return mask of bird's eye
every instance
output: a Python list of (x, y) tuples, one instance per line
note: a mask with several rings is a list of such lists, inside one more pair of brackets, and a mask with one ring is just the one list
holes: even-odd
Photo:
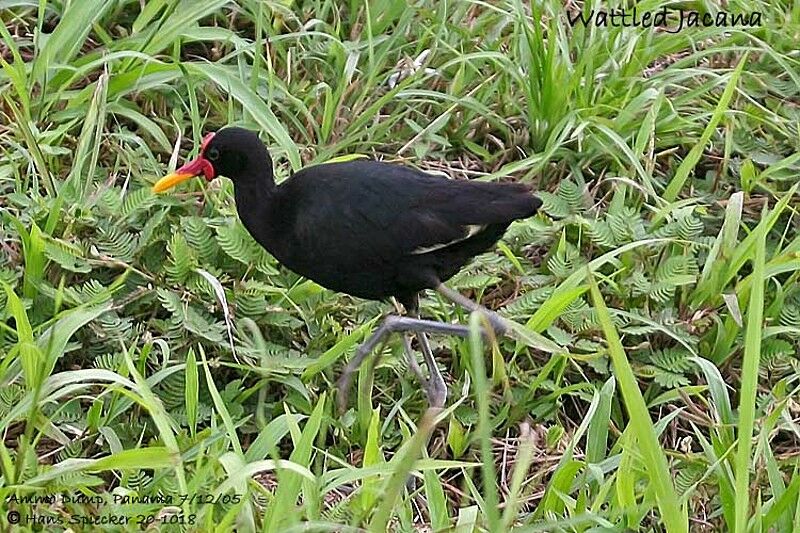
[(215, 147), (214, 149), (213, 147), (208, 149), (205, 153), (206, 158), (212, 161), (216, 161), (219, 157), (219, 152)]

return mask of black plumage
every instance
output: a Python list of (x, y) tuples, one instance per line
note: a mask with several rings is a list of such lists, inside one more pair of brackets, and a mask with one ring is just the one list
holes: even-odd
[(304, 168), (280, 184), (275, 183), (270, 155), (255, 133), (231, 126), (208, 136), (197, 159), (156, 184), (155, 190), (162, 190), (192, 175), (203, 174), (208, 180), (220, 175), (233, 179), (236, 205), (241, 221), (253, 237), (286, 267), (330, 289), (366, 299), (397, 298), (407, 309), (416, 310), (417, 293), (426, 289), (437, 289), (475, 256), (491, 248), (501, 237), (512, 221), (532, 216), (541, 204), (528, 186), (517, 183), (495, 183), (449, 179), (432, 175), (404, 166), (364, 160), (323, 164)]

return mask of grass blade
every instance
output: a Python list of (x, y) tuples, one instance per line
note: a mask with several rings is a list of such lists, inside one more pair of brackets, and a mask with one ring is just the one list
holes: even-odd
[(755, 415), (755, 407), (758, 383), (758, 373), (761, 355), (764, 299), (764, 270), (766, 251), (766, 236), (762, 229), (755, 237), (755, 254), (753, 260), (753, 280), (748, 308), (744, 345), (738, 424), (738, 442), (735, 460), (736, 522), (736, 533), (747, 532), (747, 521), (751, 500), (749, 481), (751, 463), (752, 439)]
[(295, 171), (302, 167), (298, 147), (289, 135), (285, 128), (267, 104), (255, 93), (232, 71), (217, 65), (206, 63), (193, 63), (187, 65), (187, 69), (208, 78), (227, 92), (247, 110), (253, 118), (286, 154), (292, 167)]
[(82, 0), (78, 2), (70, 2), (61, 16), (59, 23), (40, 48), (33, 69), (34, 77), (42, 86), (48, 74), (49, 68), (68, 63), (80, 49), (92, 28), (93, 23), (114, 3), (103, 0)]
[(603, 331), (608, 343), (609, 354), (613, 362), (614, 374), (618, 382), (630, 418), (630, 422), (651, 481), (653, 483), (662, 521), (669, 533), (688, 532), (688, 518), (685, 509), (681, 509), (675, 489), (672, 483), (667, 459), (658, 441), (657, 435), (637, 382), (605, 303), (593, 277), (590, 277), (592, 299)]
[(745, 53), (732, 73), (725, 89), (709, 121), (698, 142), (694, 145), (689, 153), (679, 166), (674, 176), (668, 185), (664, 193), (664, 199), (670, 202), (674, 201), (686, 182), (690, 172), (694, 169), (713, 134), (728, 108), (730, 102), (735, 91), (741, 74), (748, 57)]
[(478, 420), (476, 433), (480, 443), (482, 470), (484, 509), (485, 517), (489, 531), (500, 531), (501, 523), (498, 508), (499, 504), (494, 457), (492, 452), (491, 435), (492, 422), (489, 407), (491, 393), (485, 370), (482, 331), (484, 321), (482, 313), (474, 312), (470, 314), (470, 325), (469, 348), (471, 357), (473, 385), (478, 407)]

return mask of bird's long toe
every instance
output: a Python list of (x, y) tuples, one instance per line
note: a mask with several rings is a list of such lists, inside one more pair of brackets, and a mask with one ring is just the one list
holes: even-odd
[(404, 335), (403, 338), (404, 351), (408, 367), (414, 375), (421, 386), (426, 387), (428, 386), (428, 381), (424, 376), (420, 367), (416, 360), (414, 353), (411, 347), (411, 341), (408, 335)]
[(504, 335), (508, 331), (508, 327), (506, 322), (501, 316), (496, 313), (492, 311), (487, 311), (487, 317), (489, 322), (491, 326), (494, 331), (495, 335), (500, 336)]
[(448, 391), (445, 383), (441, 376), (437, 374), (438, 380), (432, 377), (427, 384), (425, 388), (429, 405), (433, 408), (443, 408), (446, 402)]
[(352, 373), (344, 371), (337, 381), (335, 386), (336, 390), (337, 404), (340, 413), (344, 413), (347, 408), (350, 387), (352, 379)]

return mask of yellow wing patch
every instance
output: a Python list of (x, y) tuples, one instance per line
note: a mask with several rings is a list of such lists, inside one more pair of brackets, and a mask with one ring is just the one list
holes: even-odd
[(323, 164), (335, 163), (346, 162), (358, 159), (368, 159), (369, 156), (362, 154), (346, 154), (344, 155), (338, 156), (328, 160), (322, 163)]
[(446, 243), (442, 243), (426, 247), (419, 247), (410, 252), (413, 255), (420, 255), (424, 254), (448, 247), (459, 242), (461, 242), (470, 238), (486, 228), (486, 225), (469, 225), (464, 228), (467, 230), (465, 235), (457, 239), (455, 239)]

